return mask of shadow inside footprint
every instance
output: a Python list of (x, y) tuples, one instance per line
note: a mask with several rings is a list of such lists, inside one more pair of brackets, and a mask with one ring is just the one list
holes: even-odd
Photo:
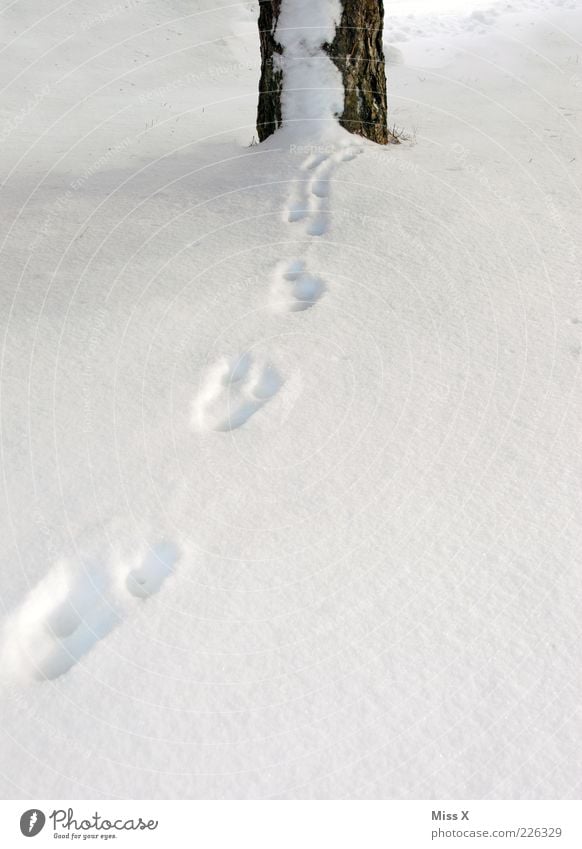
[(309, 171), (314, 170), (324, 163), (328, 161), (330, 157), (330, 154), (325, 152), (321, 152), (317, 153), (313, 153), (302, 163), (301, 168), (302, 170)]
[(312, 193), (319, 198), (327, 198), (329, 195), (330, 180), (329, 177), (324, 177), (322, 176), (313, 181), (311, 188)]
[(306, 229), (307, 234), (313, 236), (322, 236), (328, 231), (328, 220), (326, 215), (320, 212), (313, 215), (313, 216), (307, 224)]
[(278, 265), (271, 294), (271, 302), (274, 309), (278, 311), (302, 311), (310, 308), (319, 300), (326, 290), (326, 286), (322, 279), (308, 272), (304, 260), (292, 260)]
[(348, 146), (343, 150), (339, 152), (336, 156), (336, 161), (340, 162), (348, 162), (353, 160), (363, 153), (364, 151), (363, 147), (357, 146)]
[(252, 388), (253, 396), (263, 402), (274, 396), (278, 391), (282, 385), (282, 379), (276, 370), (268, 364), (257, 374), (256, 382)]
[[(2, 668), (17, 678), (47, 680), (55, 679), (68, 671), (121, 621), (128, 611), (127, 595), (116, 590), (108, 558), (77, 561), (58, 561), (6, 622), (0, 646)], [(145, 598), (158, 591), (167, 577), (171, 574), (180, 555), (179, 549), (172, 542), (164, 541), (152, 547), (137, 567), (125, 575), (125, 588), (134, 596)], [(122, 571), (117, 576), (123, 580), (123, 564), (119, 563)]]
[(240, 427), (277, 393), (283, 382), (281, 377), (273, 366), (265, 362), (255, 361), (251, 354), (247, 353), (239, 357), (223, 358), (211, 369), (192, 406), (193, 422), (198, 428), (226, 432)]
[(12, 665), (17, 676), (25, 674), (27, 669), (32, 677), (42, 680), (56, 678), (66, 672), (120, 621), (119, 614), (106, 598), (107, 584), (101, 564), (84, 562), (76, 569), (65, 560), (56, 564), (46, 577), (34, 588), (22, 606), (7, 623), (3, 651), (8, 665)]
[(290, 223), (295, 223), (304, 220), (308, 212), (308, 206), (306, 198), (290, 204), (286, 212), (286, 220)]
[(140, 598), (146, 598), (158, 592), (164, 582), (173, 572), (180, 555), (178, 548), (172, 542), (163, 541), (150, 549), (139, 566), (128, 573), (126, 580), (126, 588), (133, 595)]
[(62, 600), (46, 615), (45, 624), (50, 633), (56, 638), (63, 639), (71, 636), (83, 623), (94, 607), (99, 605), (105, 589), (105, 582), (89, 568), (84, 568), (77, 576), (69, 575)]
[(36, 676), (42, 679), (53, 679), (65, 673), (74, 665), (114, 628), (121, 622), (121, 616), (109, 602), (103, 600), (89, 609), (71, 633), (62, 637), (57, 637), (54, 643), (47, 651), (44, 657), (40, 658), (36, 668)]

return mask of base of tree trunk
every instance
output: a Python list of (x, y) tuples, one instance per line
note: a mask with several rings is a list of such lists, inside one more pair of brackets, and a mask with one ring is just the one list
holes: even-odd
[(376, 0), (341, 0), (342, 16), (332, 43), (323, 46), (342, 75), (345, 94), (343, 114), (339, 118), (340, 124), (350, 132), (364, 137), (380, 144), (397, 143), (398, 140), (388, 128), (385, 62), (383, 47), (383, 24), (384, 14), (383, 3)]
[[(382, 0), (341, 0), (342, 14), (333, 42), (322, 47), (341, 73), (344, 90), (344, 109), (342, 114), (337, 116), (340, 125), (348, 131), (380, 144), (397, 143), (398, 140), (388, 128), (385, 65), (382, 39), (384, 12)], [(275, 132), (283, 123), (282, 108), (282, 96), (284, 77), (281, 61), (284, 49), (275, 35), (282, 4), (287, 0), (260, 0), (259, 24), (261, 64), (257, 121), (258, 140), (263, 141)]]

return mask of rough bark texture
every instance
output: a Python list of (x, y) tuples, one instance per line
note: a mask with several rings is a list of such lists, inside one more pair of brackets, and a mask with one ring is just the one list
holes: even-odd
[(384, 10), (382, 0), (341, 0), (342, 16), (333, 43), (323, 46), (341, 73), (345, 91), (344, 110), (339, 119), (342, 126), (347, 130), (381, 144), (386, 144), (396, 140), (388, 130), (385, 61), (383, 47), (383, 32)]
[[(345, 92), (343, 113), (338, 118), (341, 125), (347, 130), (381, 144), (397, 141), (388, 129), (385, 65), (382, 40), (384, 15), (383, 0), (341, 0), (342, 16), (333, 42), (322, 46), (341, 73)], [(261, 69), (257, 121), (258, 138), (262, 141), (272, 134), (282, 123), (282, 105), (283, 72), (277, 61), (284, 51), (276, 36), (276, 29), (283, 0), (260, 0), (259, 25), (261, 56)]]
[(282, 0), (260, 0), (259, 25), (261, 56), (261, 76), (259, 86), (259, 93), (257, 123), (258, 140), (262, 141), (272, 134), (282, 124), (282, 116), (281, 99), (283, 83), (283, 73), (278, 64), (278, 58), (282, 53), (282, 47), (275, 37), (275, 32), (280, 12)]

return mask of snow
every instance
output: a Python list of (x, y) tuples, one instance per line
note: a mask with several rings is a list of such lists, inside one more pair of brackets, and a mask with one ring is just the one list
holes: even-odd
[(267, 363), (256, 363), (249, 352), (240, 356), (220, 359), (209, 372), (203, 388), (195, 399), (193, 413), (194, 424), (202, 429), (210, 429), (220, 431), (228, 431), (240, 427), (272, 397), (277, 393), (281, 386), (282, 381), (276, 370)]
[(296, 3), (284, 27), (295, 94), (287, 99), (289, 126), (258, 147), (253, 141), (258, 73), (257, 3), (188, 1), (35, 3), (7, 6), (1, 56), (3, 183), (0, 408), (2, 467), (0, 770), (3, 798), (579, 798), (579, 692), (573, 671), (580, 666), (580, 368), (582, 344), (580, 181), (580, 9), (573, 3), (390, 3), (386, 25), (391, 119), (411, 140), (383, 149), (348, 135), (332, 119), (335, 70), (315, 49), (332, 22), (334, 3), (319, 5), (323, 18)]
[(276, 30), (276, 37), (284, 50), (280, 61), (285, 81), (282, 102), (283, 121), (301, 137), (314, 132), (319, 132), (332, 123), (335, 115), (343, 112), (343, 91), (340, 72), (321, 48), (324, 43), (332, 43), (336, 25), (341, 17), (340, 0), (321, 0), (317, 3), (307, 0), (295, 0), (290, 4), (283, 4)]

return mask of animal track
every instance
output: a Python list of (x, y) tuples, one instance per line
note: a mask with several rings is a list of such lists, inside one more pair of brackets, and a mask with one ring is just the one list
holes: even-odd
[(319, 207), (313, 204), (314, 209), (306, 226), (306, 231), (308, 235), (315, 236), (322, 236), (328, 231), (329, 218), (328, 214), (320, 205)]
[(329, 220), (329, 212), (327, 204), (330, 192), (330, 182), (339, 164), (343, 162), (350, 161), (363, 152), (363, 148), (357, 145), (351, 144), (343, 147), (333, 153), (320, 153), (310, 155), (301, 166), (303, 171), (312, 174), (305, 179), (297, 181), (293, 187), (290, 200), (285, 211), (285, 218), (288, 222), (293, 223), (306, 220), (306, 231), (309, 236), (320, 236), (327, 232)]
[[(55, 679), (70, 669), (124, 618), (131, 595), (144, 598), (158, 591), (166, 577), (171, 573), (180, 555), (176, 546), (167, 542), (161, 542), (148, 551), (134, 568), (119, 563), (121, 571), (114, 575), (107, 561), (83, 560), (79, 565), (60, 560), (33, 590), (6, 623), (2, 644), (2, 666), (16, 675), (41, 679)], [(121, 593), (116, 588), (115, 577), (122, 588)]]
[(305, 262), (300, 259), (279, 263), (275, 272), (275, 277), (271, 292), (271, 305), (275, 311), (302, 311), (310, 308), (319, 300), (326, 290), (326, 285), (322, 280), (306, 271)]
[(290, 223), (294, 223), (304, 220), (308, 212), (308, 199), (304, 187), (297, 183), (293, 191), (292, 197), (288, 204), (284, 213), (284, 220)]
[(180, 552), (172, 542), (164, 541), (151, 548), (138, 565), (127, 574), (125, 583), (128, 591), (133, 595), (140, 598), (146, 598), (158, 592), (167, 577), (172, 574), (174, 567), (180, 556)]
[[(191, 406), (191, 421), (193, 426), (203, 430), (230, 431), (242, 426), (278, 392), (283, 382), (275, 368), (266, 362), (255, 361), (249, 352), (240, 356), (221, 359), (211, 368)], [(339, 163), (355, 158), (364, 149), (354, 142), (342, 144), (335, 152), (320, 151), (311, 155), (300, 166), (306, 177), (294, 182), (289, 200), (284, 210), (284, 219), (291, 223), (305, 221), (306, 233), (311, 236), (321, 236), (327, 231), (329, 220), (328, 206), (331, 180)], [(308, 272), (304, 260), (297, 259), (280, 263), (276, 269), (271, 291), (271, 306), (275, 311), (291, 312), (309, 309), (321, 298), (327, 288), (324, 281)]]
[(307, 157), (307, 159), (301, 164), (301, 169), (307, 171), (312, 171), (321, 165), (329, 160), (330, 154), (326, 152), (322, 152), (318, 153), (314, 153)]
[(241, 426), (270, 400), (279, 390), (283, 382), (276, 369), (266, 362), (256, 361), (250, 353), (230, 358), (223, 358), (209, 371), (203, 386), (193, 404), (193, 424), (199, 428), (220, 431), (230, 431)]

